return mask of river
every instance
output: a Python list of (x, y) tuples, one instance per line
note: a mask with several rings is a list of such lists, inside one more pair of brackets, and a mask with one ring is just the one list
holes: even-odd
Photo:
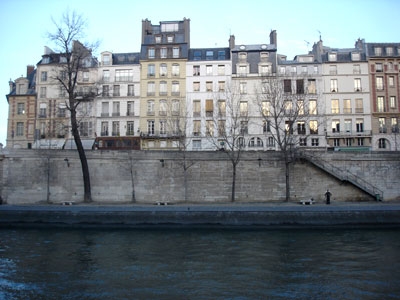
[(284, 230), (156, 229), (0, 229), (0, 299), (206, 299), (400, 299), (400, 230), (396, 229)]

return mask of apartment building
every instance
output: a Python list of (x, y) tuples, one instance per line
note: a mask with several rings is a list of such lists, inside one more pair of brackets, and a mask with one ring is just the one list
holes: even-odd
[(26, 77), (21, 77), (9, 82), (10, 87), (10, 91), (8, 95), (6, 95), (9, 106), (8, 118), (7, 137), (6, 143), (8, 148), (26, 148), (31, 149), (35, 140), (36, 106), (36, 92), (35, 88), (36, 78), (36, 71), (34, 66), (28, 65), (27, 68), (27, 73)]
[(187, 148), (194, 151), (205, 150), (214, 150), (218, 144), (217, 139), (225, 134), (226, 125), (227, 113), (227, 100), (231, 99), (226, 95), (230, 93), (231, 77), (231, 69), (230, 50), (227, 46), (226, 48), (197, 48), (189, 50), (189, 56), (186, 68), (186, 88), (187, 86), (186, 99), (187, 116), (186, 127), (186, 138)]
[(372, 149), (380, 151), (396, 151), (400, 150), (399, 132), (400, 102), (399, 74), (400, 54), (400, 43), (366, 43), (360, 39), (356, 44), (358, 47), (364, 49), (367, 55), (369, 72), (369, 83), (371, 88), (370, 95), (370, 101), (372, 116)]
[(154, 25), (147, 19), (142, 21), (142, 40), (140, 58), (141, 73), (140, 78), (141, 85), (140, 92), (140, 130), (142, 141), (142, 149), (178, 149), (180, 142), (184, 138), (185, 132), (182, 118), (185, 118), (186, 86), (186, 65), (190, 44), (190, 20), (185, 18), (181, 21), (176, 21), (160, 22), (159, 25)]
[(371, 124), (371, 114), (369, 96), (368, 65), (365, 53), (361, 48), (332, 48), (323, 46), (321, 39), (318, 43), (314, 44), (313, 52), (317, 54), (319, 59), (322, 64), (322, 74), (323, 78), (325, 111), (323, 113), (326, 119), (326, 138), (327, 146), (335, 150), (370, 150), (372, 137)]
[(107, 51), (101, 53), (101, 58), (98, 70), (98, 83), (100, 90), (95, 101), (96, 121), (96, 136), (101, 137), (117, 137), (124, 136), (131, 137), (140, 135), (139, 129), (140, 97), (140, 74), (139, 53), (114, 53)]

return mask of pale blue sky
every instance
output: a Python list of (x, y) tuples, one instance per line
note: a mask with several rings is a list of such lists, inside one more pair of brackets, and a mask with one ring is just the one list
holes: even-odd
[[(180, 20), (185, 17), (191, 19), (191, 47), (227, 47), (230, 33), (235, 35), (237, 44), (252, 44), (269, 43), (269, 31), (276, 28), (278, 37), (278, 52), (287, 55), (291, 60), (295, 54), (306, 53), (319, 37), (318, 29), (322, 34), (324, 45), (335, 47), (353, 47), (357, 38), (365, 38), (367, 42), (400, 42), (399, 25), (400, 0), (346, 0), (325, 1), (317, 0), (289, 1), (249, 0), (245, 1), (225, 0), (179, 1), (167, 0), (159, 1), (147, 0), (143, 1), (123, 0), (102, 1), (82, 0), (0, 0), (0, 55), (1, 59), (0, 74), (0, 142), (5, 145), (8, 111), (8, 104), (5, 96), (9, 91), (8, 81), (26, 74), (26, 64), (36, 64), (40, 59), (45, 45), (52, 46), (46, 38), (46, 32), (53, 30), (51, 15), (57, 20), (67, 8), (83, 13), (89, 22), (88, 40), (100, 40), (101, 44), (98, 52), (109, 50), (116, 52), (139, 52), (141, 40), (141, 20), (147, 18), (154, 23), (165, 20)], [(311, 44), (308, 48), (305, 40)]]

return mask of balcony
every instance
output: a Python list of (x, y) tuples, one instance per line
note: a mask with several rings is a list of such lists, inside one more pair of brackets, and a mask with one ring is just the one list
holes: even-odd
[(206, 111), (206, 117), (208, 118), (212, 118), (213, 116), (213, 111)]
[(160, 91), (159, 94), (161, 96), (167, 96), (168, 93), (165, 91)]
[(306, 133), (306, 129), (298, 129), (297, 132), (299, 135), (305, 135)]
[(153, 111), (147, 111), (147, 116), (154, 116), (155, 114), (155, 112)]
[(112, 136), (120, 136), (120, 132), (118, 131), (113, 131), (112, 134)]
[(147, 92), (147, 96), (155, 96), (155, 92)]
[(355, 108), (355, 113), (363, 113), (363, 108)]
[(352, 113), (352, 109), (350, 108), (343, 108), (343, 113), (346, 114), (351, 114)]
[(113, 112), (112, 115), (113, 117), (120, 116), (120, 112)]
[(134, 131), (132, 130), (128, 130), (130, 131), (126, 131), (126, 136), (134, 136)]
[(332, 114), (339, 114), (339, 108), (332, 108), (331, 111)]
[(381, 127), (379, 127), (379, 133), (387, 133), (387, 127), (385, 126)]
[(108, 131), (102, 131), (101, 134), (101, 136), (108, 136)]
[(135, 116), (135, 113), (132, 111), (127, 111), (126, 116)]
[(46, 114), (39, 114), (39, 116), (37, 117), (42, 118), (46, 118)]
[(180, 92), (179, 91), (175, 91), (174, 93), (174, 91), (170, 94), (173, 96), (180, 96)]
[(107, 112), (102, 112), (101, 115), (101, 117), (109, 117), (109, 113)]
[(193, 112), (193, 117), (198, 118), (196, 117), (201, 117), (201, 112)]
[(348, 137), (355, 136), (353, 137), (362, 136), (371, 136), (372, 132), (371, 130), (348, 130), (341, 131), (339, 130), (332, 129), (332, 131), (328, 131), (327, 134), (328, 137), (336, 137), (336, 138), (344, 136), (344, 137)]
[(356, 92), (362, 92), (362, 88), (360, 87), (355, 87), (354, 90)]

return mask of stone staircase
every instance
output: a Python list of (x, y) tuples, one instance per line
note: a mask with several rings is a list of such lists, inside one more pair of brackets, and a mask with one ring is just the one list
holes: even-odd
[(378, 201), (383, 201), (383, 191), (378, 188), (365, 180), (347, 170), (345, 170), (335, 166), (331, 163), (325, 160), (310, 153), (305, 153), (303, 152), (298, 154), (299, 158), (307, 161), (322, 170), (341, 181), (342, 182), (348, 182), (370, 195)]

